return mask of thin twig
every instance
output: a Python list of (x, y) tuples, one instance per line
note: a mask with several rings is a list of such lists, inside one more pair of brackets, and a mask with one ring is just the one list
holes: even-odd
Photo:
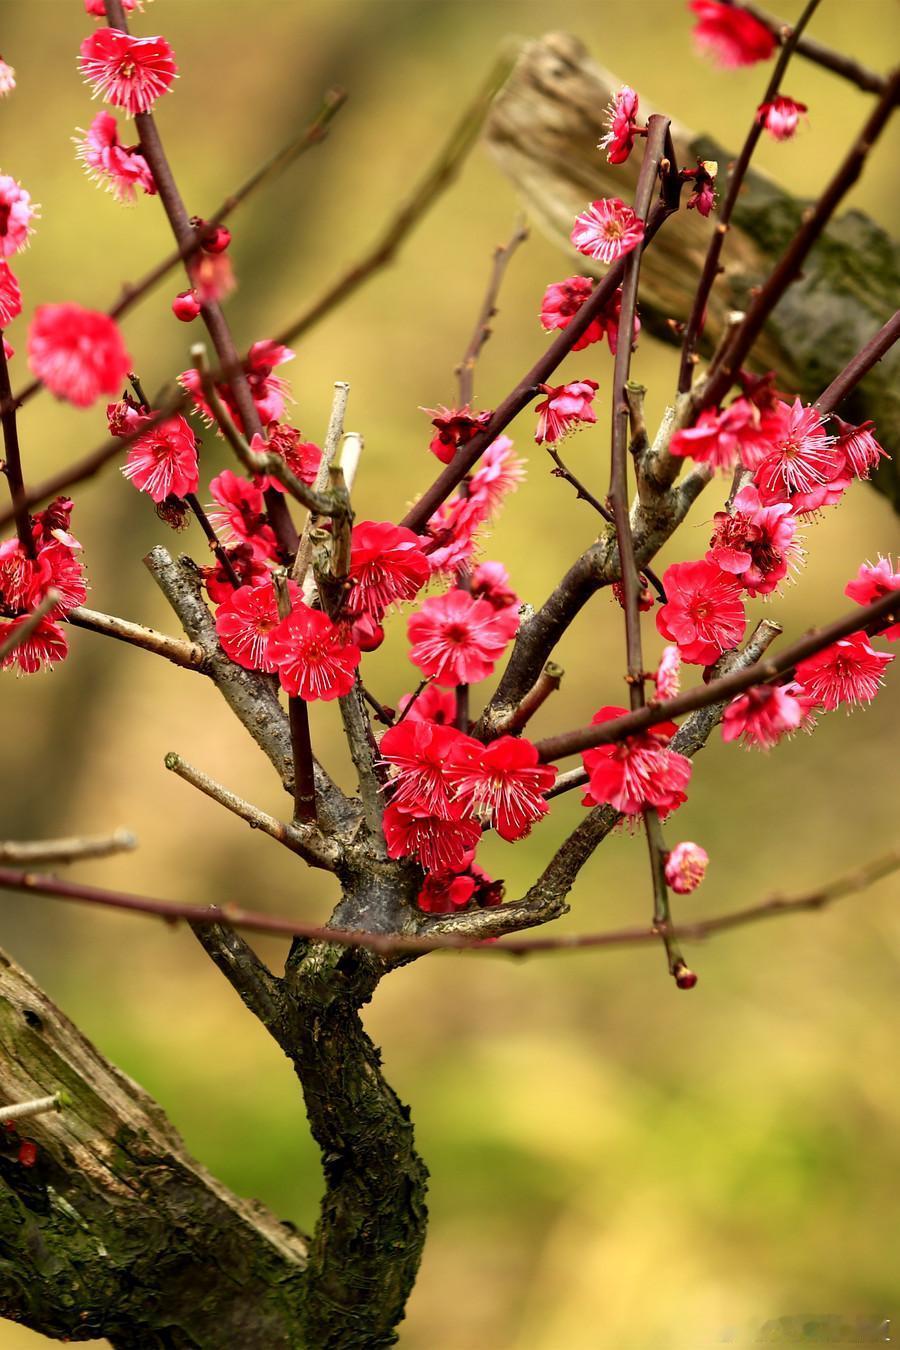
[[(287, 918), (227, 905), (207, 907), (178, 903), (65, 881), (55, 877), (0, 867), (0, 890), (21, 891), (50, 898), (154, 916), (172, 924), (182, 920), (198, 926), (222, 925), (227, 928), (274, 935), (298, 937), (366, 949), (385, 955), (451, 950), (510, 956), (521, 956), (544, 951), (562, 951), (635, 945), (659, 941), (660, 933), (655, 927), (635, 927), (598, 933), (530, 939), (503, 939), (494, 943), (449, 935), (402, 936), (342, 929), (300, 923)], [(895, 851), (860, 867), (815, 890), (792, 897), (771, 897), (753, 906), (670, 928), (671, 937), (697, 941), (763, 919), (823, 908), (834, 901), (864, 889), (900, 868), (900, 853)]]
[(40, 840), (16, 841), (0, 841), (0, 862), (29, 867), (66, 863), (105, 857), (135, 849), (138, 841), (135, 835), (127, 829), (117, 829), (113, 834)]
[(497, 723), (492, 729), (492, 735), (496, 737), (515, 734), (523, 729), (551, 694), (559, 689), (564, 673), (564, 669), (552, 660), (546, 663), (540, 675), (532, 688), (508, 717), (504, 720)]
[(27, 1118), (59, 1110), (62, 1104), (63, 1093), (59, 1092), (44, 1097), (0, 1107), (0, 1124)]
[[(179, 249), (190, 250), (195, 242), (195, 231), (177, 185), (152, 113), (144, 112), (135, 114), (135, 124), (139, 134), (141, 151), (152, 173), (159, 197)], [(263, 430), (245, 370), (223, 311), (218, 302), (208, 301), (202, 305), (201, 315), (223, 368), (224, 376), (231, 388), (245, 431), (252, 440), (253, 434), (262, 434)], [(292, 556), (297, 544), (297, 538), (284, 497), (270, 487), (265, 494), (266, 507), (272, 527), (285, 558)], [(109, 0), (105, 7), (108, 25), (128, 32), (122, 0)], [(190, 266), (186, 260), (185, 264), (188, 280), (192, 281)]]
[[(864, 66), (852, 57), (828, 47), (815, 39), (803, 37), (797, 45), (797, 53), (806, 59), (846, 79), (866, 92), (881, 93), (886, 85), (885, 77)], [(747, 13), (768, 29), (780, 45), (790, 40), (791, 28), (785, 21), (770, 14), (746, 0), (723, 0), (724, 3)]]
[(491, 322), (497, 313), (497, 303), (505, 272), (516, 249), (528, 239), (528, 231), (521, 217), (506, 245), (498, 245), (494, 251), (491, 272), (486, 292), (471, 339), (456, 370), (459, 383), (459, 399), (460, 407), (471, 405), (474, 395), (474, 372), (481, 351), (491, 335)]
[[(626, 258), (619, 318), (612, 395), (612, 429), (610, 494), (620, 565), (630, 706), (633, 711), (645, 706), (644, 669), (640, 620), (640, 576), (637, 566), (629, 514), (627, 473), (629, 424), (633, 409), (627, 393), (630, 371), (634, 318), (636, 309), (642, 250), (641, 243)], [(646, 223), (653, 191), (661, 168), (670, 126), (669, 119), (655, 114), (648, 120), (647, 139), (634, 199), (634, 213)], [(654, 926), (669, 929), (671, 922), (665, 867), (665, 847), (657, 808), (649, 806), (642, 811), (649, 854), (654, 903)], [(680, 985), (686, 979), (686, 967), (676, 940), (666, 933), (663, 937), (670, 972)], [(677, 167), (670, 163), (669, 172)]]
[(65, 614), (66, 621), (80, 628), (104, 635), (159, 655), (180, 667), (191, 669), (202, 669), (207, 659), (205, 651), (197, 644), (167, 635), (142, 625), (111, 615), (83, 607), (76, 607)]
[[(754, 116), (742, 149), (729, 176), (728, 186), (709, 245), (684, 336), (678, 380), (678, 393), (690, 391), (696, 359), (696, 348), (702, 333), (710, 294), (720, 270), (719, 260), (734, 209), (756, 146), (763, 132), (763, 123), (754, 110)], [(799, 20), (784, 44), (759, 105), (771, 103), (779, 92), (787, 67), (805, 29), (821, 0), (808, 0)]]
[[(293, 762), (294, 806), (294, 822), (315, 823), (317, 818), (314, 765), (307, 702), (298, 696), (292, 695), (287, 698)], [(284, 573), (275, 575), (274, 579), (279, 617), (284, 620), (291, 613), (292, 605), (287, 577)]]
[(805, 213), (797, 232), (779, 261), (753, 298), (743, 321), (735, 331), (720, 358), (691, 400), (692, 411), (696, 414), (708, 407), (718, 406), (731, 384), (773, 309), (798, 274), (810, 250), (819, 238), (840, 203), (861, 174), (868, 156), (888, 122), (900, 98), (900, 68), (891, 75), (882, 95), (839, 168), (814, 206)]
[(313, 866), (333, 871), (339, 856), (337, 848), (316, 830), (296, 825), (289, 825), (241, 798), (172, 751), (165, 756), (165, 767), (249, 824), (251, 828), (260, 830), (302, 857)]
[(495, 64), (470, 105), (466, 109), (429, 167), (375, 243), (359, 260), (343, 273), (310, 305), (276, 337), (275, 342), (286, 344), (295, 341), (346, 300), (368, 279), (393, 260), (402, 243), (442, 193), (455, 179), (466, 157), (476, 140), (495, 96), (504, 85), (514, 65), (514, 56), (505, 54)]

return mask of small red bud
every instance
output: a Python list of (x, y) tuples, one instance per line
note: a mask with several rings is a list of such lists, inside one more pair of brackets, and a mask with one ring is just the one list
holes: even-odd
[(673, 973), (675, 977), (676, 984), (679, 989), (688, 990), (694, 988), (698, 981), (698, 976), (683, 963), (678, 965)]
[(187, 290), (177, 295), (172, 303), (172, 311), (178, 319), (184, 322), (191, 322), (199, 315), (201, 307), (194, 290)]
[(218, 225), (203, 239), (202, 246), (203, 250), (211, 254), (218, 254), (224, 252), (228, 247), (231, 241), (231, 233), (224, 225)]
[(20, 1144), (17, 1157), (18, 1163), (24, 1167), (33, 1167), (37, 1161), (38, 1149), (37, 1145), (33, 1140), (25, 1139)]

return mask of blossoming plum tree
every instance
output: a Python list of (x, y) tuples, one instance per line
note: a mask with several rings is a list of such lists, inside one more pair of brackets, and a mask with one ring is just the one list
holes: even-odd
[[(0, 665), (28, 676), (66, 659), (68, 624), (120, 639), (208, 677), (268, 757), (293, 803), (289, 822), (266, 814), (172, 754), (166, 767), (334, 879), (341, 896), (328, 923), (316, 927), (269, 915), (167, 904), (35, 874), (34, 862), (103, 851), (103, 844), (6, 846), (0, 886), (187, 919), (205, 950), (294, 1064), (322, 1157), (327, 1188), (315, 1234), (307, 1243), (229, 1195), (190, 1161), (153, 1104), (118, 1077), (11, 964), (0, 985), (6, 1003), (40, 1002), (43, 1044), (13, 1035), (2, 1089), (33, 1080), (35, 1101), (16, 1104), (16, 1119), (43, 1113), (1, 1183), (31, 1227), (1, 1217), (0, 1311), (56, 1337), (107, 1336), (115, 1345), (377, 1346), (393, 1343), (425, 1236), (425, 1168), (415, 1151), (407, 1112), (385, 1080), (358, 1013), (390, 970), (442, 946), (496, 954), (628, 941), (660, 942), (677, 988), (697, 986), (680, 942), (773, 911), (768, 906), (679, 928), (669, 900), (701, 885), (709, 859), (701, 843), (679, 838), (677, 813), (690, 787), (694, 756), (721, 722), (723, 740), (764, 751), (837, 709), (871, 702), (893, 657), (877, 644), (900, 633), (900, 577), (887, 556), (863, 563), (845, 590), (854, 608), (779, 650), (776, 596), (815, 541), (815, 524), (886, 457), (872, 424), (845, 422), (838, 410), (900, 334), (895, 313), (809, 403), (756, 369), (756, 342), (869, 155), (897, 102), (900, 78), (866, 74), (875, 104), (834, 177), (696, 378), (708, 310), (734, 209), (759, 135), (793, 137), (806, 108), (780, 89), (795, 51), (852, 76), (853, 65), (803, 38), (817, 0), (791, 30), (732, 0), (692, 0), (697, 42), (727, 66), (777, 60), (720, 200), (716, 162), (679, 163), (666, 115), (645, 116), (632, 86), (617, 91), (597, 153), (614, 167), (641, 158), (633, 203), (611, 196), (588, 202), (570, 225), (573, 249), (607, 270), (549, 282), (534, 324), (554, 338), (496, 409), (473, 408), (474, 374), (509, 258), (525, 233), (497, 251), (482, 313), (460, 367), (457, 405), (424, 410), (423, 440), (443, 468), (400, 520), (369, 520), (353, 486), (360, 441), (342, 433), (348, 388), (340, 382), (321, 449), (287, 421), (289, 343), (312, 325), (316, 312), (240, 354), (221, 304), (234, 285), (225, 208), (207, 221), (187, 214), (152, 114), (177, 77), (176, 57), (164, 36), (133, 37), (122, 0), (84, 0), (99, 26), (81, 44), (79, 68), (96, 95), (125, 115), (100, 110), (76, 144), (79, 160), (121, 203), (158, 196), (173, 230), (177, 250), (107, 313), (63, 301), (33, 310), (24, 344), (33, 382), (13, 392), (6, 337), (0, 357), (0, 398), (11, 533), (0, 542)], [(212, 550), (205, 564), (156, 546), (144, 561), (186, 633), (178, 639), (84, 607), (87, 586), (70, 488), (116, 460), (128, 485), (154, 502), (162, 528), (196, 516)], [(481, 557), (486, 527), (521, 481), (526, 463), (505, 431), (534, 402), (533, 440), (597, 513), (599, 536), (535, 611), (522, 606), (501, 563)], [(682, 205), (709, 219), (709, 244), (689, 315), (676, 329), (683, 353), (670, 411), (651, 439), (631, 368), (642, 334), (637, 305), (643, 256)], [(623, 670), (630, 706), (602, 705), (589, 725), (533, 741), (528, 722), (561, 685), (553, 650), (577, 613), (603, 589), (623, 611)], [(576, 877), (615, 827), (645, 836), (651, 901), (646, 927), (578, 938), (512, 936), (560, 917)], [(203, 322), (211, 347), (194, 342), (191, 367), (151, 406), (118, 323), (125, 311), (180, 263), (190, 283), (171, 303), (178, 320)], [(18, 435), (23, 408), (42, 388), (78, 407), (105, 405), (109, 441), (30, 488)], [(586, 815), (523, 897), (509, 900), (476, 860), (486, 830), (515, 845), (547, 814), (558, 794), (583, 786)], [(14, 325), (25, 309), (13, 262), (35, 233), (38, 210), (17, 177), (0, 175), (0, 326)], [(598, 499), (561, 461), (562, 440), (595, 422), (604, 388), (613, 412), (608, 494)], [(650, 566), (715, 475), (730, 476), (731, 490), (706, 543), (657, 576)], [(365, 685), (365, 655), (380, 646), (387, 622), (406, 622), (411, 687), (392, 710)], [(336, 703), (359, 784), (347, 797), (312, 752), (307, 704)], [(295, 939), (282, 976), (267, 969), (240, 930), (286, 933)], [(341, 100), (335, 95), (279, 167), (322, 138)], [(318, 306), (324, 313), (397, 245), (399, 234)], [(643, 642), (653, 626), (666, 642), (655, 670), (647, 669)], [(553, 383), (568, 353), (583, 353), (584, 375)], [(615, 363), (603, 384), (599, 349), (605, 339)], [(0, 94), (14, 91), (14, 71), (0, 63)], [(824, 903), (838, 886), (780, 908)], [(265, 169), (229, 201), (230, 210), (267, 175)], [(104, 1258), (83, 1254), (84, 1229)], [(115, 1140), (120, 1161), (96, 1165)], [(209, 1276), (226, 1259), (229, 1281)]]

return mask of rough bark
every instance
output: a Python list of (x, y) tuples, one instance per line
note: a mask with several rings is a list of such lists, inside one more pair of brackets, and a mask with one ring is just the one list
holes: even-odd
[[(624, 165), (610, 166), (596, 147), (603, 132), (607, 99), (624, 81), (595, 63), (577, 37), (553, 32), (525, 46), (513, 76), (496, 101), (485, 130), (486, 145), (504, 173), (516, 184), (538, 226), (567, 252), (574, 271), (599, 275), (603, 269), (573, 249), (568, 239), (574, 217), (591, 199), (612, 195), (631, 198), (642, 156), (638, 152)], [(788, 290), (768, 322), (754, 352), (753, 366), (777, 371), (784, 387), (812, 400), (894, 311), (900, 278), (900, 251), (893, 239), (861, 212), (851, 211), (834, 221), (811, 253), (802, 278)], [(723, 255), (725, 270), (711, 296), (703, 347), (708, 352), (721, 335), (727, 312), (745, 307), (750, 288), (761, 282), (795, 233), (808, 202), (789, 193), (762, 174), (751, 169), (738, 202)], [(640, 310), (642, 322), (662, 340), (676, 340), (668, 319), (687, 320), (713, 222), (684, 210), (670, 221), (643, 259)], [(872, 481), (900, 510), (900, 351), (896, 348), (863, 380), (840, 411), (846, 420), (857, 422), (872, 418), (894, 459), (884, 462)], [(722, 176), (734, 155), (707, 135), (695, 133), (673, 122), (672, 133), (680, 163), (690, 167), (699, 158), (717, 160)], [(836, 145), (821, 174), (825, 179), (845, 147)], [(655, 111), (640, 88), (642, 114)]]
[[(257, 1204), (237, 1198), (201, 1168), (189, 1155), (159, 1106), (136, 1084), (103, 1058), (19, 967), (0, 952), (0, 1102), (9, 1103), (64, 1091), (68, 1099), (61, 1111), (18, 1122), (18, 1129), (0, 1134), (0, 1316), (19, 1321), (50, 1337), (80, 1341), (106, 1336), (115, 1347), (223, 1350), (238, 1346), (295, 1349), (304, 1344), (300, 1322), (307, 1248), (303, 1239)], [(17, 1160), (22, 1138), (37, 1143), (37, 1159), (30, 1168)]]

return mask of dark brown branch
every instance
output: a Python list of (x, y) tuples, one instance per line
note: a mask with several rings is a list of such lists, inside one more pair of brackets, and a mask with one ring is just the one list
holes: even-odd
[[(135, 124), (139, 134), (141, 151), (151, 170), (160, 199), (179, 249), (190, 251), (196, 240), (195, 230), (176, 183), (152, 113), (136, 113)], [(217, 302), (209, 301), (202, 306), (201, 314), (232, 392), (246, 432), (250, 438), (263, 431), (244, 368), (222, 308)], [(269, 488), (264, 496), (271, 524), (286, 559), (293, 556), (298, 542), (286, 503), (280, 493)], [(105, 10), (109, 26), (128, 32), (122, 0), (109, 0)], [(185, 262), (188, 279), (192, 281), (190, 266)]]
[[(288, 700), (288, 711), (293, 765), (294, 791), (294, 820), (314, 823), (317, 818), (314, 766), (307, 703), (299, 696), (290, 696)], [(286, 575), (280, 574), (275, 577), (278, 613), (282, 620), (289, 615), (292, 607)]]
[(719, 362), (693, 396), (694, 412), (719, 404), (731, 385), (771, 312), (789, 286), (797, 277), (805, 259), (846, 194), (860, 176), (870, 151), (887, 124), (900, 98), (900, 68), (891, 75), (879, 100), (844, 160), (815, 205), (808, 211), (791, 243), (753, 299), (744, 318), (726, 345)]
[[(606, 306), (620, 286), (624, 275), (625, 259), (621, 259), (613, 265), (569, 323), (550, 344), (539, 359), (498, 406), (486, 428), (461, 448), (432, 485), (406, 514), (400, 523), (413, 530), (422, 531), (431, 516), (476, 463), (490, 444), (537, 394), (539, 385), (546, 383), (599, 312)], [(651, 214), (645, 231), (644, 246), (649, 243), (664, 223), (677, 209), (677, 203), (668, 200), (659, 202)]]
[[(886, 84), (885, 77), (864, 66), (853, 58), (831, 48), (812, 38), (804, 37), (797, 43), (797, 52), (806, 59), (842, 77), (866, 92), (882, 93)], [(723, 2), (746, 12), (767, 28), (780, 45), (790, 40), (792, 30), (790, 25), (745, 0), (723, 0)]]
[[(696, 358), (696, 349), (703, 329), (709, 296), (720, 270), (719, 261), (734, 209), (756, 146), (763, 132), (763, 123), (754, 110), (753, 120), (739, 156), (729, 176), (727, 192), (719, 210), (684, 336), (678, 382), (678, 393), (685, 393), (690, 390)], [(784, 43), (760, 104), (770, 103), (779, 92), (786, 69), (805, 29), (821, 0), (809, 0), (798, 22)]]
[(553, 661), (548, 661), (534, 685), (506, 720), (498, 722), (493, 730), (495, 736), (515, 734), (523, 729), (551, 694), (559, 689), (564, 673), (563, 668)]
[[(455, 950), (503, 955), (518, 955), (533, 951), (612, 946), (658, 941), (661, 935), (657, 927), (636, 927), (597, 934), (573, 935), (540, 939), (502, 939), (496, 943), (440, 931), (431, 936), (384, 934), (304, 924), (285, 918), (239, 908), (182, 904), (64, 881), (58, 878), (0, 867), (0, 891), (20, 891), (66, 902), (83, 903), (158, 918), (172, 924), (182, 921), (204, 928), (220, 925), (226, 932), (235, 929), (282, 936), (291, 936), (341, 947), (355, 947), (385, 956)], [(803, 909), (819, 908), (830, 899), (857, 891), (900, 868), (900, 853), (893, 852), (808, 895), (787, 899), (771, 899), (747, 908), (669, 929), (671, 937), (698, 940), (762, 918)], [(604, 837), (615, 822), (616, 813), (610, 808), (596, 808), (578, 829), (584, 829), (595, 814), (605, 812), (614, 819), (600, 822)], [(471, 919), (483, 916), (489, 926), (492, 910), (461, 912), (456, 918)], [(429, 927), (444, 928), (445, 920), (433, 920)], [(517, 901), (494, 912), (517, 908)]]
[(603, 724), (577, 730), (535, 742), (542, 760), (548, 762), (604, 744), (612, 744), (649, 727), (724, 700), (730, 700), (755, 685), (770, 682), (788, 676), (798, 663), (857, 631), (876, 631), (896, 622), (900, 616), (900, 593), (894, 592), (880, 598), (867, 606), (859, 606), (842, 618), (823, 628), (813, 630), (777, 655), (743, 669), (695, 687), (668, 700), (650, 702), (646, 706)]
[(34, 558), (36, 551), (24, 483), (18, 434), (16, 406), (13, 402), (3, 335), (0, 330), (0, 405), (3, 409), (0, 419), (4, 443), (5, 459), (3, 469), (8, 481), (12, 503), (12, 511), (20, 543), (28, 558)]
[(900, 337), (900, 310), (898, 310), (847, 365), (816, 401), (815, 406), (825, 413), (834, 412), (865, 376), (887, 353)]

